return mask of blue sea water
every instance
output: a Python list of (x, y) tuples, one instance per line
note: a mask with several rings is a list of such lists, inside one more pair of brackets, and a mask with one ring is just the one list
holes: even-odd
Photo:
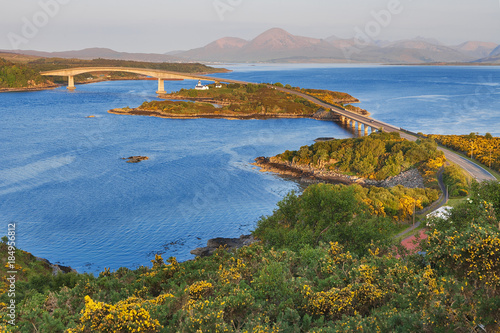
[(430, 134), (468, 134), (472, 132), (483, 134), (487, 132), (500, 137), (500, 66), (400, 66), (366, 65), (272, 65), (244, 65), (224, 66), (236, 72), (217, 75), (232, 77), (236, 74), (239, 79), (255, 82), (279, 82), (296, 86), (346, 92), (361, 100), (357, 106), (367, 109), (374, 118), (412, 131)]
[[(277, 203), (287, 192), (300, 189), (293, 181), (260, 172), (250, 164), (257, 156), (269, 156), (313, 142), (318, 137), (347, 138), (354, 134), (334, 123), (307, 119), (237, 120), (213, 119), (175, 120), (150, 117), (114, 115), (106, 112), (111, 108), (140, 105), (143, 101), (155, 99), (156, 81), (112, 81), (78, 86), (74, 93), (62, 88), (47, 91), (0, 94), (0, 196), (0, 235), (7, 234), (7, 223), (16, 222), (16, 244), (23, 249), (51, 261), (69, 265), (81, 272), (98, 272), (107, 267), (114, 269), (148, 264), (155, 253), (163, 253), (164, 257), (175, 256), (180, 260), (190, 259), (189, 250), (204, 245), (208, 239), (219, 236), (237, 237), (253, 230), (260, 216), (271, 214)], [(479, 132), (500, 135), (500, 67), (417, 67), (302, 65), (234, 65), (232, 73), (217, 75), (255, 82), (283, 82), (296, 86), (349, 92), (362, 101), (361, 106), (368, 109), (375, 118), (415, 131), (445, 134)], [(172, 91), (193, 86), (193, 81), (170, 81), (165, 88)], [(145, 154), (150, 160), (135, 164), (126, 163), (120, 158)]]

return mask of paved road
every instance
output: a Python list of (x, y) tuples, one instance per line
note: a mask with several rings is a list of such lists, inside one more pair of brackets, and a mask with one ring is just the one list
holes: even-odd
[[(443, 151), (447, 160), (452, 162), (460, 166), (464, 170), (468, 173), (479, 182), (484, 181), (493, 180), (497, 180), (494, 176), (485, 169), (474, 163), (466, 159), (458, 154), (438, 146), (439, 150)], [(414, 141), (418, 139), (416, 136), (411, 135), (404, 132), (400, 132), (401, 136), (409, 140)]]

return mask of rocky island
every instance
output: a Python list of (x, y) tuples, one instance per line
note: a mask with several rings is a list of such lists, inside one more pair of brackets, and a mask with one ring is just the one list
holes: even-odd
[(126, 160), (127, 163), (138, 163), (145, 160), (149, 160), (149, 157), (145, 156), (129, 156), (131, 157), (123, 158), (121, 159)]
[[(176, 93), (160, 95), (167, 100), (146, 102), (136, 108), (121, 108), (107, 111), (114, 114), (137, 115), (152, 116), (166, 118), (179, 118), (183, 119), (196, 118), (260, 119), (273, 118), (312, 118), (326, 120), (337, 120), (337, 115), (302, 97), (277, 89), (273, 86), (266, 84), (234, 84), (220, 85), (218, 89), (214, 83), (208, 90), (182, 89)], [(360, 101), (346, 93), (336, 92), (325, 90), (318, 90), (295, 88), (288, 88), (317, 98), (339, 107), (364, 115), (369, 115), (368, 111), (345, 103), (356, 103)]]

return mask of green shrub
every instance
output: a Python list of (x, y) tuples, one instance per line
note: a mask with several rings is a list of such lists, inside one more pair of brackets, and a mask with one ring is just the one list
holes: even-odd
[(467, 189), (469, 188), (468, 182), (466, 177), (462, 169), (456, 165), (452, 164), (454, 165), (445, 166), (443, 174), (443, 181), (448, 187), (449, 195), (454, 197), (461, 196), (466, 196), (468, 193)]

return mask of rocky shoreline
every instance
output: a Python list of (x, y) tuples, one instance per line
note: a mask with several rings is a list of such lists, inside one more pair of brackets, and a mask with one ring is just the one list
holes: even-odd
[(244, 114), (220, 113), (216, 112), (212, 113), (177, 114), (148, 110), (132, 109), (127, 110), (125, 109), (120, 108), (107, 111), (112, 114), (126, 115), (149, 116), (170, 119), (197, 119), (201, 118), (224, 119), (230, 119), (234, 120), (243, 119), (260, 119), (283, 118), (311, 118), (311, 115), (288, 114), (282, 113), (281, 114), (275, 113), (262, 113)]
[(212, 113), (195, 113), (191, 114), (165, 113), (160, 111), (139, 109), (139, 108), (118, 108), (109, 110), (108, 113), (122, 115), (149, 116), (170, 119), (198, 119), (202, 118), (217, 119), (245, 120), (248, 119), (262, 119), (285, 118), (289, 119), (302, 118), (306, 118), (329, 121), (338, 121), (339, 119), (337, 115), (330, 111), (322, 109), (319, 110), (313, 114), (302, 114), (280, 113), (257, 113), (241, 114), (216, 111)]
[(40, 91), (58, 88), (62, 85), (58, 84), (49, 84), (51, 85), (35, 86), (30, 87), (10, 88), (0, 88), (0, 93), (7, 92), (25, 92)]
[(212, 255), (218, 248), (222, 247), (227, 250), (230, 251), (238, 249), (242, 247), (250, 245), (258, 241), (251, 235), (243, 235), (238, 238), (220, 238), (208, 239), (206, 247), (197, 248), (189, 252), (192, 254), (200, 257), (204, 257)]
[(44, 262), (52, 268), (52, 274), (55, 276), (60, 273), (64, 273), (63, 274), (74, 272), (72, 273), (78, 273), (76, 270), (68, 266), (61, 265), (57, 264), (53, 264), (48, 260), (43, 258), (37, 257), (35, 257), (36, 260)]
[(266, 157), (257, 157), (253, 165), (260, 167), (262, 172), (271, 172), (290, 177), (304, 183), (315, 183), (322, 182), (339, 184), (340, 183), (348, 185), (351, 184), (359, 184), (365, 186), (392, 187), (397, 185), (401, 185), (410, 188), (424, 188), (424, 181), (418, 170), (414, 168), (406, 171), (396, 176), (388, 178), (382, 181), (367, 179), (362, 177), (347, 175), (332, 171), (321, 170), (313, 167), (290, 162), (282, 161), (275, 157), (268, 158)]

